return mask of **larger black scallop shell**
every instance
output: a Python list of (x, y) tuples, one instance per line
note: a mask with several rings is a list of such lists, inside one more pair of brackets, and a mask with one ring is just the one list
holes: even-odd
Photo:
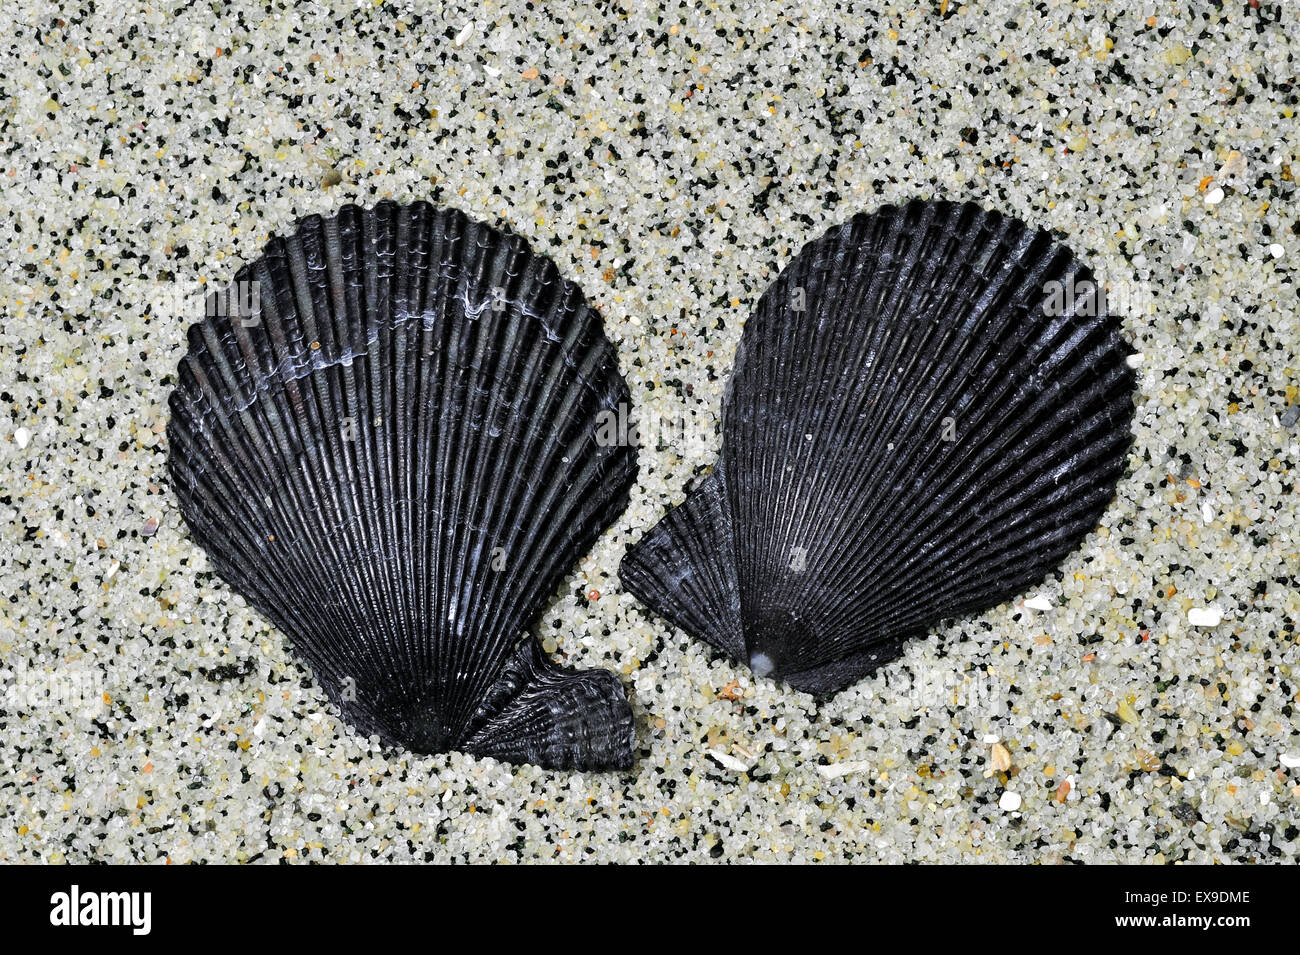
[(746, 326), (723, 404), (722, 455), (709, 476), (626, 554), (619, 575), (627, 589), (670, 622), (763, 673), (815, 694), (835, 693), (898, 655), (906, 638), (923, 634), (940, 620), (988, 609), (1039, 581), (1096, 526), (1125, 466), (1134, 410), (1127, 348), (1088, 271), (1046, 233), (973, 205), (919, 201), (858, 216), (807, 245), (766, 291)]
[(349, 725), (422, 754), (452, 750), (557, 768), (606, 769), (632, 763), (632, 719), (625, 689), (607, 670), (570, 670), (551, 663), (527, 631), (570, 570), (624, 507), (636, 467), (634, 451), (596, 442), (602, 416), (629, 396), (600, 318), (546, 257), (534, 254), (522, 239), (423, 203), (400, 206), (385, 201), (369, 211), (349, 205), (332, 218), (307, 217), (292, 237), (272, 239), (260, 260), (239, 272), (233, 292), (192, 329), (170, 404), (170, 474), (185, 520), (219, 574), (288, 636)]

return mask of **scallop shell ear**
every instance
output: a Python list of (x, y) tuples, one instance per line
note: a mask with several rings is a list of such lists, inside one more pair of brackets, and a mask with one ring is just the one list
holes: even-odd
[(171, 401), (169, 469), (185, 520), (220, 576), (287, 635), (345, 719), (359, 731), (425, 754), (453, 749), (556, 768), (601, 769), (631, 765), (632, 717), (624, 688), (609, 671), (574, 671), (549, 662), (527, 631), (567, 574), (624, 507), (636, 469), (634, 450), (598, 443), (600, 424), (629, 399), (613, 349), (578, 289), (519, 238), (423, 203), (401, 206), (385, 202), (368, 211), (347, 206), (334, 218), (308, 217), (290, 239), (273, 238), (261, 259), (238, 274), (233, 301), (210, 301), (209, 318), (192, 328)]
[(1086, 269), (1045, 233), (970, 204), (915, 202), (857, 217), (806, 246), (767, 290), (747, 324), (723, 405), (723, 451), (710, 477), (627, 552), (619, 574), (626, 588), (670, 622), (764, 674), (819, 695), (841, 690), (899, 654), (906, 638), (924, 633), (941, 619), (983, 611), (1039, 581), (1095, 527), (1125, 466), (1134, 409), (1126, 348)]

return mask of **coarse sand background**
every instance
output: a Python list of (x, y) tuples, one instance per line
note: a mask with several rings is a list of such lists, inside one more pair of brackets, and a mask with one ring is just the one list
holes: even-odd
[[(1300, 851), (1297, 606), (1297, 214), (1297, 4), (839, 3), (487, 4), (82, 2), (0, 6), (0, 575), (0, 861), (744, 860), (785, 861), (1295, 861)], [(635, 701), (638, 761), (634, 772), (582, 776), (453, 755), (425, 758), (384, 752), (345, 730), (279, 635), (216, 577), (183, 526), (165, 475), (167, 404), (197, 282), (218, 288), (299, 216), (382, 199), (428, 199), (518, 231), (580, 285), (604, 318), (641, 414), (686, 424), (686, 437), (644, 450), (630, 507), (574, 572), (537, 627), (546, 648), (572, 665), (615, 669)], [(716, 458), (719, 402), (746, 314), (803, 243), (855, 213), (920, 195), (974, 200), (1054, 230), (1103, 276), (1141, 362), (1131, 465), (1099, 527), (1052, 577), (1018, 601), (941, 627), (876, 675), (824, 704), (736, 667), (651, 615), (618, 586), (619, 557)]]

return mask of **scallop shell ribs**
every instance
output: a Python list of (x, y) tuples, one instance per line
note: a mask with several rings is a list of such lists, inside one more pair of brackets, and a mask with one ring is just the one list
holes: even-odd
[(546, 257), (534, 254), (522, 239), (423, 203), (400, 206), (387, 202), (368, 210), (347, 206), (334, 218), (307, 217), (291, 238), (272, 238), (261, 259), (240, 272), (231, 295), (210, 300), (207, 318), (192, 328), (171, 401), (169, 470), (185, 521), (221, 577), (288, 636), (346, 721), (360, 732), (423, 754), (452, 750), (557, 768), (602, 769), (631, 765), (632, 719), (625, 689), (610, 671), (573, 671), (550, 662), (527, 631), (572, 568), (624, 506), (637, 467), (633, 449), (603, 446), (595, 440), (602, 415), (629, 397), (600, 318)]
[(619, 577), (632, 594), (669, 621), (751, 667), (814, 694), (830, 694), (869, 674), (942, 619), (986, 610), (1039, 581), (1095, 527), (1125, 466), (1134, 410), (1126, 347), (1088, 271), (1046, 233), (970, 204), (915, 202), (854, 218), (807, 245), (765, 292), (747, 323), (723, 404), (722, 453), (710, 476), (626, 554)]

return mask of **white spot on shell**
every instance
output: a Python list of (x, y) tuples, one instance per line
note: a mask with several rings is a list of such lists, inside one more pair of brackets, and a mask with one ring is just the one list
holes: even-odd
[(766, 676), (771, 674), (774, 669), (774, 663), (768, 655), (760, 652), (755, 652), (750, 655), (750, 667), (753, 672), (760, 676)]

